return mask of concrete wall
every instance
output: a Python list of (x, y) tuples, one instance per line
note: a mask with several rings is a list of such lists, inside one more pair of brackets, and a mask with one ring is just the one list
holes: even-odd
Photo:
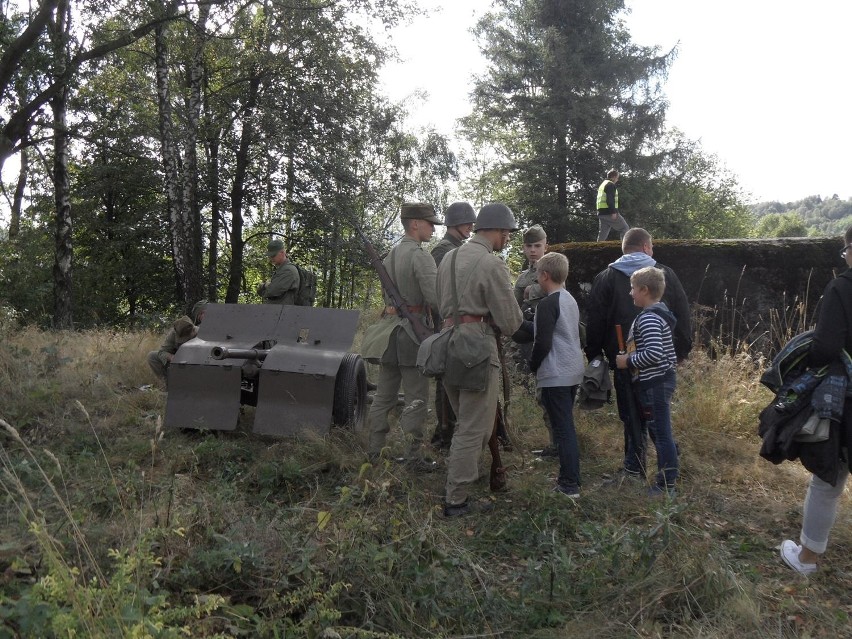
[[(715, 339), (729, 345), (742, 340), (763, 351), (769, 351), (811, 323), (824, 288), (833, 276), (846, 268), (838, 253), (843, 245), (842, 238), (798, 239), (769, 240), (660, 240), (654, 242), (654, 258), (673, 269), (679, 276), (693, 309), (699, 339), (706, 344)], [(582, 312), (585, 307), (587, 294), (594, 276), (621, 255), (620, 242), (585, 242), (551, 245), (550, 249), (560, 251), (569, 258), (570, 270), (567, 287), (577, 300)]]

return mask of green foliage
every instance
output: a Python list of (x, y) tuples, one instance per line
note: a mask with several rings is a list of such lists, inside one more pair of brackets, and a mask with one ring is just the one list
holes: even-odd
[(619, 192), (624, 212), (632, 225), (646, 228), (657, 238), (734, 238), (751, 236), (753, 219), (746, 203), (746, 197), (735, 178), (722, 164), (716, 156), (704, 152), (699, 143), (686, 138), (677, 130), (659, 139), (654, 146), (653, 154), (660, 159), (660, 166), (649, 174), (632, 173), (619, 180)]
[(817, 195), (807, 197), (799, 201), (784, 203), (773, 201), (752, 205), (751, 209), (758, 221), (755, 233), (758, 237), (791, 237), (814, 236), (819, 237), (842, 236), (852, 224), (852, 198), (843, 201), (836, 194), (829, 198), (824, 199)]
[[(256, 233), (278, 233), (284, 237), (294, 259), (319, 274), (320, 306), (368, 306), (376, 299), (366, 258), (346, 219), (355, 215), (381, 246), (396, 234), (395, 217), (402, 200), (417, 198), (443, 206), (449, 197), (447, 184), (457, 175), (456, 160), (447, 138), (433, 131), (413, 132), (404, 129), (405, 110), (380, 97), (376, 71), (390, 53), (373, 37), (374, 29), (388, 28), (420, 10), (407, 0), (345, 0), (306, 8), (285, 3), (246, 6), (230, 2), (195, 5), (84, 2), (79, 8), (87, 41), (69, 43), (75, 53), (86, 45), (104, 46), (153, 19), (160, 25), (167, 55), (162, 113), (151, 103), (155, 93), (153, 32), (73, 70), (69, 98), (70, 170), (74, 253), (72, 264), (77, 325), (151, 326), (181, 311), (188, 283), (204, 281), (205, 296), (236, 302), (257, 302), (253, 286), (266, 276), (267, 264), (262, 245), (242, 251), (242, 239)], [(52, 312), (53, 210), (47, 130), (36, 120), (32, 138), (45, 163), (30, 163), (25, 221), (33, 227), (19, 243), (0, 248), (4, 277), (0, 297), (24, 321), (46, 325)], [(15, 70), (18, 87), (2, 94), (7, 113), (41, 90), (50, 70), (46, 35), (32, 46)], [(8, 46), (27, 21), (10, 7), (0, 37)], [(177, 165), (177, 183), (164, 181), (164, 154)], [(179, 211), (188, 218), (186, 232), (173, 228), (179, 221), (170, 211)], [(189, 238), (199, 248), (184, 256), (177, 245)], [(164, 12), (185, 11), (179, 19), (162, 21)], [(191, 91), (192, 79), (204, 77), (198, 94)], [(170, 126), (172, 147), (164, 148), (163, 134)]]
[(806, 237), (808, 234), (808, 229), (805, 222), (799, 214), (795, 212), (782, 213), (784, 214), (770, 213), (765, 215), (760, 218), (755, 228), (754, 232), (757, 237)]
[(490, 66), (476, 81), (473, 93), (476, 116), (465, 119), (466, 134), (476, 147), (490, 142), (496, 152), (491, 168), (475, 173), (481, 184), (500, 185), (499, 172), (513, 189), (507, 200), (517, 207), (526, 220), (544, 223), (553, 242), (589, 236), (594, 223), (594, 193), (609, 167), (630, 170), (653, 161), (643, 156), (643, 148), (662, 128), (665, 109), (658, 82), (672, 61), (673, 54), (660, 54), (657, 48), (635, 46), (618, 15), (626, 8), (622, 0), (593, 1), (587, 0), (498, 0), (494, 10), (480, 21), (475, 31)]
[(43, 230), (29, 224), (24, 224), (18, 237), (14, 240), (0, 242), (0, 307), (6, 316), (26, 324), (33, 324), (45, 327), (50, 326), (53, 308), (53, 285), (50, 273), (52, 254), (50, 237)]

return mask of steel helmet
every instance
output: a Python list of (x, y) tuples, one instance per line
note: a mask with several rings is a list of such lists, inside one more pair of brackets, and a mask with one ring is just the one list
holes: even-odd
[(466, 202), (454, 202), (444, 211), (444, 224), (449, 227), (473, 223), (476, 221), (476, 214), (472, 206)]
[(475, 231), (487, 229), (504, 229), (512, 231), (516, 231), (518, 227), (516, 220), (511, 210), (506, 204), (500, 203), (489, 203), (482, 207), (477, 215), (474, 229)]

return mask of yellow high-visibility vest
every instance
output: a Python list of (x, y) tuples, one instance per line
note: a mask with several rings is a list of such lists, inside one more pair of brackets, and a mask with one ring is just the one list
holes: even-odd
[[(598, 190), (597, 203), (597, 209), (607, 209), (608, 207), (605, 189), (608, 184), (612, 183), (608, 178), (601, 183)], [(614, 199), (614, 208), (618, 210), (618, 192), (616, 188)]]

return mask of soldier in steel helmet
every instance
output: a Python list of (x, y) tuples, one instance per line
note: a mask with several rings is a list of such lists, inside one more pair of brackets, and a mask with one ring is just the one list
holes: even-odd
[(431, 254), (435, 261), (439, 267), (443, 257), (450, 251), (461, 246), (471, 235), (474, 223), (476, 219), (476, 214), (472, 206), (466, 202), (455, 202), (448, 206), (444, 213), (444, 224), (446, 228), (445, 235), (437, 245), (432, 249)]
[[(398, 391), (402, 384), (405, 403), (400, 419), (400, 425), (406, 438), (406, 463), (415, 470), (432, 470), (435, 464), (423, 455), (424, 423), (428, 412), (429, 380), (418, 372), (416, 361), (419, 342), (408, 320), (398, 316), (396, 308), (386, 293), (384, 314), (375, 329), (366, 333), (362, 347), (362, 354), (366, 359), (379, 361), (381, 366), (375, 395), (368, 418), (368, 453), (371, 458), (378, 458), (385, 446), (390, 426), (388, 420), (389, 413), (398, 404)], [(400, 215), (405, 235), (382, 262), (408, 306), (408, 311), (425, 319), (431, 317), (431, 309), (437, 305), (435, 290), (436, 266), (434, 260), (420, 245), (432, 237), (436, 225), (443, 224), (430, 203), (404, 203)]]
[(481, 508), (469, 500), (470, 485), (478, 478), (478, 464), (482, 450), (489, 440), (494, 425), (500, 386), (500, 365), (495, 333), (511, 336), (523, 326), (524, 320), (514, 296), (509, 272), (505, 263), (495, 252), (502, 251), (508, 244), (511, 232), (517, 230), (515, 218), (509, 207), (501, 203), (491, 203), (482, 207), (477, 215), (473, 237), (443, 260), (438, 270), (437, 291), (440, 312), (445, 326), (454, 325), (454, 335), (472, 360), (482, 361), (483, 365), (474, 367), (476, 376), (482, 373), (482, 390), (471, 390), (465, 375), (474, 371), (466, 371), (462, 353), (449, 353), (444, 383), (446, 392), (458, 419), (449, 454), (444, 510), (444, 515), (450, 517), (468, 514)]
[[(454, 202), (448, 206), (444, 213), (445, 234), (441, 241), (432, 249), (431, 254), (438, 268), (441, 262), (447, 253), (461, 246), (471, 235), (476, 216), (473, 206), (466, 202)], [(441, 378), (436, 378), (435, 413), (437, 422), (431, 441), (432, 446), (439, 449), (449, 449), (456, 424), (456, 416), (446, 396)], [(442, 320), (436, 308), (433, 314), (435, 326), (440, 326)]]

